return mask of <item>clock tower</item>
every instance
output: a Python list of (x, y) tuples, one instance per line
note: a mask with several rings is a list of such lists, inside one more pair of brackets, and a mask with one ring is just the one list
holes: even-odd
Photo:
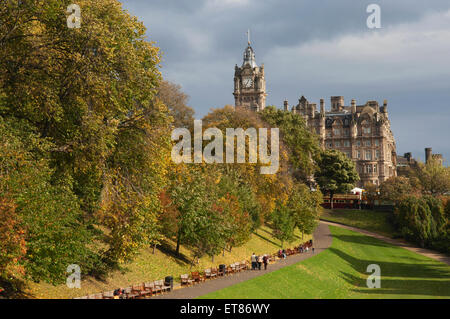
[(263, 110), (265, 108), (266, 98), (266, 86), (264, 72), (264, 64), (258, 67), (255, 60), (255, 54), (250, 42), (250, 38), (249, 38), (247, 47), (244, 53), (243, 65), (240, 68), (237, 64), (235, 67), (234, 86), (235, 107), (246, 107), (252, 110), (257, 111)]

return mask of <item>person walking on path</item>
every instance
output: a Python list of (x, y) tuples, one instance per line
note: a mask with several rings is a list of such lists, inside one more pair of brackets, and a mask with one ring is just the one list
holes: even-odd
[(258, 256), (258, 260), (257, 258), (258, 264), (258, 270), (261, 270), (262, 262), (263, 262), (263, 258), (262, 256)]
[(268, 258), (269, 257), (265, 254), (263, 258), (264, 268), (264, 270), (267, 270)]
[(257, 258), (254, 252), (251, 257), (252, 270), (255, 270), (256, 268)]

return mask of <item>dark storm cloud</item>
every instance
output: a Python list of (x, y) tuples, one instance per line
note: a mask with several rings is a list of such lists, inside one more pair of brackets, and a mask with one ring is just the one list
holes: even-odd
[[(388, 99), (393, 132), (397, 142), (398, 153), (412, 151), (414, 156), (423, 157), (423, 148), (430, 145), (435, 152), (442, 152), (447, 159), (450, 155), (449, 137), (450, 99), (450, 1), (399, 0), (373, 1), (337, 0), (308, 1), (290, 0), (191, 0), (187, 1), (149, 0), (123, 0), (124, 7), (144, 22), (148, 29), (148, 38), (156, 42), (163, 52), (163, 74), (167, 79), (181, 84), (191, 98), (190, 103), (200, 118), (212, 107), (220, 107), (234, 102), (232, 97), (234, 65), (242, 63), (242, 54), (246, 44), (246, 29), (251, 28), (252, 40), (258, 64), (265, 62), (269, 104), (281, 105), (284, 98), (288, 98), (293, 105), (302, 93), (315, 103), (320, 97), (328, 100), (330, 95), (344, 95), (347, 101), (355, 97), (360, 104), (372, 98), (379, 101)], [(369, 30), (366, 26), (366, 7), (372, 3), (380, 4), (382, 11), (382, 30)]]

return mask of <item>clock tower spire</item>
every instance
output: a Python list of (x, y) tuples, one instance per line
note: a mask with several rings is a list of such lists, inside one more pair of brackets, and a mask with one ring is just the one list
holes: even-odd
[(266, 88), (264, 72), (264, 65), (258, 67), (256, 63), (255, 54), (250, 41), (250, 29), (247, 33), (248, 41), (248, 45), (244, 52), (242, 67), (235, 66), (234, 87), (235, 107), (246, 107), (255, 111), (259, 111), (265, 108), (266, 92)]

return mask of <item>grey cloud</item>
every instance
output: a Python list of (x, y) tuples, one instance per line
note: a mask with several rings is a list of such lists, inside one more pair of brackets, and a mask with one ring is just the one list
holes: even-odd
[[(217, 6), (211, 5), (215, 0), (188, 0), (184, 1), (156, 0), (122, 0), (123, 5), (134, 15), (138, 16), (147, 25), (149, 39), (157, 42), (163, 52), (163, 74), (167, 79), (179, 83), (190, 96), (190, 103), (200, 118), (211, 108), (233, 103), (233, 81), (234, 65), (242, 63), (242, 54), (246, 44), (246, 31), (249, 27), (252, 32), (252, 41), (258, 64), (265, 62), (268, 91), (268, 104), (281, 105), (284, 98), (288, 98), (292, 105), (302, 93), (315, 103), (322, 97), (328, 99), (332, 95), (345, 95), (346, 101), (355, 98), (362, 103), (370, 99), (389, 100), (390, 114), (399, 154), (410, 150), (417, 156), (422, 155), (424, 146), (432, 146), (434, 151), (444, 153), (445, 157), (450, 158), (449, 136), (450, 64), (442, 59), (447, 46), (437, 47), (437, 52), (428, 52), (420, 44), (428, 41), (419, 30), (411, 30), (411, 37), (406, 41), (417, 41), (419, 50), (410, 50), (403, 56), (392, 54), (380, 55), (375, 63), (367, 50), (361, 50), (360, 57), (346, 60), (344, 52), (318, 57), (295, 51), (298, 47), (312, 48), (316, 42), (323, 43), (333, 54), (333, 41), (346, 37), (363, 37), (368, 34), (366, 6), (372, 3), (380, 4), (382, 11), (382, 34), (399, 28), (404, 25), (417, 23), (431, 13), (449, 10), (450, 4), (448, 0), (427, 1), (423, 0), (388, 0), (378, 1), (330, 0), (314, 1), (284, 0), (249, 0), (240, 5), (236, 1), (224, 0)], [(405, 44), (390, 42), (391, 49), (400, 48)], [(418, 38), (413, 37), (417, 32)]]

